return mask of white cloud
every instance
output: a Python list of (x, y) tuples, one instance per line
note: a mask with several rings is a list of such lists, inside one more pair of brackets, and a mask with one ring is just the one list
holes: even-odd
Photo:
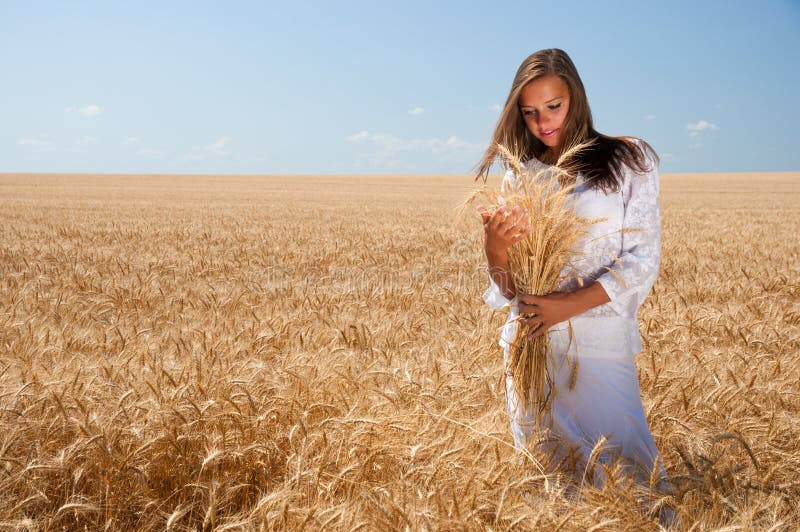
[(459, 138), (455, 136), (450, 136), (444, 143), (444, 147), (447, 149), (465, 149), (469, 150), (474, 149), (479, 149), (482, 147), (479, 145), (474, 143), (470, 143)]
[(187, 160), (196, 161), (203, 160), (213, 156), (220, 157), (226, 156), (232, 154), (229, 146), (232, 141), (232, 137), (224, 136), (207, 145), (203, 146), (193, 146), (191, 152), (186, 157)]
[(92, 136), (91, 136), (86, 135), (81, 137), (81, 138), (77, 140), (77, 144), (82, 145), (92, 145), (97, 143), (97, 138)]
[(64, 112), (71, 113), (77, 113), (89, 118), (94, 117), (100, 114), (102, 110), (99, 106), (91, 104), (84, 107), (72, 106), (66, 108)]
[(502, 111), (503, 106), (498, 103), (494, 103), (489, 106), (489, 110), (493, 112), (498, 112)]
[(689, 136), (693, 138), (698, 137), (703, 131), (710, 130), (719, 130), (719, 126), (704, 120), (700, 120), (695, 123), (690, 123), (686, 125), (687, 130), (689, 130)]
[(231, 137), (223, 136), (225, 137), (221, 137), (209, 145), (205, 147), (206, 150), (214, 154), (221, 155), (228, 155), (230, 152), (227, 146), (232, 141)]
[(161, 150), (149, 148), (142, 148), (136, 152), (140, 155), (148, 157), (158, 157), (164, 155), (164, 152)]
[(23, 138), (18, 141), (19, 146), (26, 146), (40, 148), (45, 148), (51, 146), (52, 142), (45, 140), (30, 138)]
[(417, 106), (410, 110), (409, 109), (409, 114), (416, 115), (424, 114), (425, 110), (423, 107)]
[(641, 117), (646, 121), (651, 121), (655, 120), (656, 116), (653, 114), (648, 114)]
[(359, 132), (350, 136), (346, 137), (346, 140), (350, 142), (357, 142), (368, 138), (369, 136), (369, 132), (365, 130), (363, 130)]
[(120, 142), (120, 146), (135, 150), (136, 154), (146, 157), (160, 157), (166, 154), (165, 150), (143, 146), (142, 140), (138, 137), (130, 136)]
[(689, 147), (692, 149), (696, 149), (700, 148), (704, 145), (702, 141), (703, 136), (705, 136), (705, 132), (718, 130), (721, 129), (717, 125), (704, 120), (700, 120), (695, 123), (690, 123), (685, 126), (689, 132), (689, 136), (692, 142)]
[[(465, 154), (469, 156), (475, 156), (485, 149), (484, 145), (467, 141), (455, 136), (451, 136), (447, 138), (405, 139), (389, 134), (362, 131), (345, 138), (349, 141), (370, 145), (374, 148), (371, 152), (359, 154), (355, 163), (358, 167), (368, 164), (390, 168), (400, 164), (399, 157), (406, 154), (425, 154), (438, 156), (440, 160), (445, 160), (455, 155)], [(403, 161), (405, 166), (410, 165), (412, 161)]]
[(423, 152), (438, 153), (449, 150), (456, 149), (483, 149), (482, 145), (465, 141), (455, 136), (451, 136), (445, 139), (436, 138), (424, 139), (402, 139), (393, 135), (378, 133), (371, 134), (367, 131), (362, 131), (346, 138), (348, 141), (357, 142), (368, 140), (381, 149), (392, 152)]

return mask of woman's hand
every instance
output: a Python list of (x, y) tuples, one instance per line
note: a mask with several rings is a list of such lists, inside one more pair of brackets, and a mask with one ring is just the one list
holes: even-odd
[(528, 213), (523, 211), (518, 205), (509, 211), (503, 206), (498, 207), (492, 215), (483, 205), (477, 205), (477, 209), (482, 218), (486, 239), (485, 245), (487, 254), (502, 255), (514, 244), (528, 235), (532, 227), (527, 223)]
[(575, 293), (561, 292), (555, 292), (542, 296), (538, 296), (518, 292), (518, 306), (520, 318), (520, 322), (530, 327), (531, 332), (528, 337), (531, 340), (543, 334), (552, 326), (567, 320), (585, 311)]

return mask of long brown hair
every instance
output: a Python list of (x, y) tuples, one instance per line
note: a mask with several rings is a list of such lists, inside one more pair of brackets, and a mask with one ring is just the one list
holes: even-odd
[(592, 117), (584, 86), (573, 62), (562, 49), (545, 49), (534, 53), (523, 61), (517, 72), (507, 99), (496, 126), (491, 144), (476, 167), (476, 180), (482, 177), (485, 183), (491, 167), (499, 155), (497, 144), (503, 145), (517, 155), (523, 161), (541, 157), (548, 148), (529, 131), (521, 113), (518, 102), (523, 87), (532, 81), (548, 75), (558, 76), (567, 86), (570, 98), (568, 112), (562, 127), (563, 137), (562, 152), (577, 144), (592, 141), (588, 148), (578, 151), (569, 166), (581, 172), (589, 186), (607, 192), (619, 190), (623, 168), (627, 166), (637, 173), (644, 173), (650, 170), (647, 158), (648, 152), (657, 164), (658, 156), (648, 143), (632, 137), (613, 137), (601, 134), (594, 129)]

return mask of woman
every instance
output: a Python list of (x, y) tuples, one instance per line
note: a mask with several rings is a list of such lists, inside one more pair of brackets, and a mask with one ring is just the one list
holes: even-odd
[[(507, 376), (507, 398), (513, 436), (518, 449), (525, 447), (536, 429), (546, 429), (544, 448), (553, 454), (552, 464), (563, 470), (571, 469), (577, 478), (603, 483), (602, 467), (587, 472), (587, 459), (591, 456), (602, 464), (620, 458), (624, 473), (647, 485), (654, 467), (658, 479), (666, 476), (642, 407), (637, 372), (632, 357), (642, 349), (636, 313), (656, 280), (660, 261), (660, 229), (658, 157), (646, 142), (628, 137), (611, 137), (595, 132), (585, 90), (573, 62), (563, 50), (549, 49), (534, 53), (521, 64), (494, 133), (494, 142), (520, 149), (525, 170), (545, 169), (557, 161), (564, 148), (592, 140), (589, 148), (578, 153), (573, 161), (580, 170), (575, 177), (574, 203), (578, 216), (607, 219), (591, 227), (590, 238), (585, 239), (579, 264), (583, 284), (574, 278), (564, 282), (559, 291), (541, 297), (517, 292), (509, 270), (508, 249), (530, 232), (525, 213), (500, 206), (493, 214), (478, 205), (485, 228), (485, 246), (491, 280), (483, 298), (491, 308), (512, 307), (500, 339), (508, 363), (509, 345), (520, 325), (532, 337), (548, 333), (551, 349), (552, 402), (543, 415), (520, 407), (514, 394), (512, 377)], [(498, 153), (490, 147), (478, 166), (478, 176), (485, 179)], [(501, 191), (507, 191), (519, 178), (510, 170), (504, 177)], [(578, 359), (577, 379), (571, 382), (571, 367), (566, 355)], [(573, 332), (572, 343), (567, 330), (571, 321)]]

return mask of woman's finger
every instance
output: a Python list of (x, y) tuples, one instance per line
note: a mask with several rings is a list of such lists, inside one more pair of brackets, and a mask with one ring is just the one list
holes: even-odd
[(507, 233), (517, 228), (518, 224), (527, 217), (526, 213), (517, 207), (516, 207), (509, 215), (501, 224), (502, 230)]
[(547, 326), (543, 321), (533, 332), (528, 335), (528, 340), (532, 340), (539, 336), (543, 334), (548, 330), (549, 326)]
[(499, 227), (502, 222), (504, 221), (508, 214), (506, 208), (501, 206), (496, 209), (492, 215), (491, 219), (489, 223), (489, 226), (494, 229)]
[(537, 316), (526, 318), (522, 318), (521, 320), (524, 324), (528, 326), (533, 330), (537, 328), (541, 324), (545, 322), (545, 318), (537, 315)]
[(537, 306), (540, 302), (540, 297), (532, 294), (522, 293), (518, 292), (517, 297), (521, 304), (525, 304), (533, 306)]
[(476, 208), (482, 219), (483, 224), (485, 225), (490, 220), (492, 216), (486, 208), (485, 206), (481, 205), (477, 205)]
[(515, 243), (520, 240), (526, 237), (531, 231), (532, 227), (529, 225), (523, 228), (522, 231), (511, 237), (513, 243)]

